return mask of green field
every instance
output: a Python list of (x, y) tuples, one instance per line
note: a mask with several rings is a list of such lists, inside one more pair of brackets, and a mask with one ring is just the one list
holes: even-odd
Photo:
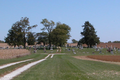
[[(118, 55), (120, 54), (120, 52), (117, 51), (113, 54), (106, 52), (106, 49), (104, 49), (103, 48), (102, 53), (100, 53), (94, 49), (90, 49), (86, 48), (82, 50), (81, 50), (74, 48), (76, 54), (72, 54), (74, 53), (71, 51), (69, 51), (64, 48), (63, 47), (61, 54), (55, 54), (53, 58), (50, 58), (50, 57), (46, 60), (32, 67), (18, 76), (13, 79), (14, 80), (119, 80), (120, 78), (120, 65), (113, 64), (100, 62), (94, 61), (82, 60), (71, 57), (74, 56), (93, 55)], [(26, 62), (15, 65), (4, 69), (0, 70), (0, 74), (2, 75), (10, 71), (11, 69), (11, 71), (18, 67), (22, 66), (29, 63), (43, 58), (49, 54), (51, 53), (55, 53), (56, 51), (57, 50), (49, 51), (51, 50), (47, 50), (47, 53), (44, 53), (43, 50), (41, 50), (36, 53), (32, 53), (31, 55), (14, 59), (6, 60), (0, 60), (0, 65), (7, 63), (28, 59), (34, 58), (32, 59), (34, 60)], [(72, 47), (71, 50), (73, 49)], [(94, 51), (94, 54), (93, 53)]]

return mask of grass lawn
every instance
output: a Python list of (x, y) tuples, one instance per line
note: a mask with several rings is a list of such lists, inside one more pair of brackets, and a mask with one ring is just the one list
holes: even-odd
[(52, 58), (53, 59), (49, 58), (46, 60), (42, 62), (41, 63), (34, 66), (28, 70), (24, 72), (20, 75), (14, 78), (13, 80), (119, 80), (120, 78), (120, 65), (111, 64), (107, 63), (92, 61), (82, 60), (73, 58), (72, 55), (72, 51), (71, 53), (62, 55), (61, 54), (57, 54)]
[[(66, 53), (64, 54), (55, 54), (53, 58), (50, 58), (50, 57), (46, 60), (32, 67), (26, 71), (19, 75), (14, 78), (13, 80), (119, 80), (120, 78), (120, 65), (106, 63), (93, 61), (82, 60), (74, 58), (71, 56), (76, 56), (91, 55), (119, 55), (120, 53), (120, 52), (117, 51), (117, 52), (113, 54), (106, 52), (106, 49), (104, 49), (101, 51), (105, 54), (99, 54), (99, 52), (94, 49), (90, 49), (86, 48), (87, 49), (80, 50), (76, 48), (71, 48), (71, 51), (69, 51), (64, 48), (63, 48), (61, 53)], [(49, 51), (51, 50), (47, 50), (47, 54), (42, 50), (39, 50), (37, 53), (29, 55), (30, 56), (21, 57), (17, 59), (12, 59), (8, 61), (9, 60), (3, 60), (3, 63), (0, 64), (16, 61), (22, 60), (29, 59), (33, 58), (34, 60), (19, 64), (6, 68), (1, 70), (0, 73), (2, 74), (2, 72), (1, 71), (6, 72), (7, 70), (12, 68), (12, 70), (30, 62), (35, 61), (39, 59), (45, 58), (44, 57), (49, 53), (55, 53), (56, 51), (57, 50)], [(76, 53), (77, 54), (73, 54), (72, 49), (74, 49)], [(94, 51), (94, 54), (93, 53)]]

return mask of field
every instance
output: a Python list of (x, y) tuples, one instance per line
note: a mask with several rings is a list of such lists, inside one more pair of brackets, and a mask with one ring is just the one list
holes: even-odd
[(120, 62), (120, 56), (116, 55), (112, 56), (106, 55), (108, 56), (98, 55), (100, 56), (96, 55), (95, 55), (93, 56), (86, 56), (89, 58), (100, 60), (106, 61), (119, 62)]
[[(118, 64), (113, 64), (97, 61), (86, 60), (75, 58), (73, 57), (75, 56), (79, 57), (80, 56), (86, 56), (94, 58), (94, 57), (108, 59), (105, 57), (109, 57), (110, 58), (107, 58), (111, 60), (111, 56), (112, 56), (112, 60), (115, 58), (113, 58), (114, 56), (117, 60), (117, 56), (119, 59), (120, 52), (118, 51), (114, 52), (114, 54), (112, 54), (106, 51), (106, 49), (103, 49), (101, 54), (99, 51), (95, 51), (95, 49), (84, 48), (83, 50), (80, 50), (76, 48), (70, 48), (70, 51), (64, 48), (62, 48), (62, 52), (60, 53), (56, 53), (56, 50), (50, 51), (49, 49), (45, 54), (43, 50), (38, 50), (37, 53), (32, 53), (29, 55), (22, 57), (10, 59), (1, 59), (0, 61), (0, 65), (1, 65), (5, 64), (22, 60), (30, 59), (34, 59), (31, 61), (30, 61), (18, 64), (4, 69), (0, 70), (0, 76), (2, 76), (22, 66), (38, 60), (43, 58), (49, 54), (53, 53), (55, 54), (53, 58), (50, 58), (50, 57), (46, 60), (36, 65), (25, 71), (21, 74), (15, 77), (13, 80), (119, 80), (120, 78), (120, 65)], [(73, 53), (73, 49), (75, 50), (76, 54)], [(93, 53), (94, 51), (94, 55)]]
[(31, 52), (25, 49), (1, 49), (0, 52), (0, 59), (4, 59), (15, 58), (23, 56), (31, 54), (29, 53)]

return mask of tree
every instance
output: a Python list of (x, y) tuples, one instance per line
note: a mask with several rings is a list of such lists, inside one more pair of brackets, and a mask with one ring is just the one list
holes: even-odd
[(19, 45), (17, 46), (21, 45), (24, 45), (24, 48), (26, 48), (26, 44), (25, 46), (26, 42), (26, 36), (29, 30), (37, 26), (37, 25), (30, 26), (29, 23), (29, 18), (25, 17), (25, 18), (22, 17), (20, 21), (18, 21), (14, 24), (13, 25), (11, 30), (9, 30), (8, 37), (5, 38), (5, 41), (10, 45), (15, 45), (13, 46)]
[(78, 41), (74, 39), (72, 39), (72, 43), (78, 43)]
[(51, 33), (55, 24), (52, 20), (50, 21), (46, 20), (48, 19), (43, 19), (41, 23), (42, 24), (44, 25), (44, 28), (40, 30), (44, 30), (42, 31), (47, 30), (48, 34), (49, 46), (49, 50), (51, 46), (51, 41), (52, 43), (51, 38)]
[(19, 22), (17, 22), (11, 26), (13, 27), (8, 31), (9, 33), (8, 32), (6, 39), (5, 37), (5, 42), (9, 44), (8, 45), (12, 46), (16, 47), (14, 46), (18, 45), (16, 46), (23, 45), (23, 34), (21, 32), (22, 28), (21, 30), (21, 27), (19, 27)]
[(26, 42), (26, 36), (29, 30), (37, 26), (37, 25), (30, 26), (29, 23), (29, 18), (25, 17), (24, 19), (23, 16), (19, 22), (19, 26), (22, 28), (22, 32), (24, 36), (24, 42), (23, 40), (24, 44), (24, 48), (26, 48), (26, 44), (25, 46)]
[(67, 43), (68, 38), (69, 40), (70, 34), (71, 33), (69, 33), (71, 29), (68, 25), (64, 24), (59, 24), (61, 23), (58, 24), (57, 22), (57, 25), (55, 29), (54, 28), (51, 34), (52, 36), (52, 43), (57, 46), (62, 46), (66, 43)]
[(35, 39), (34, 35), (35, 37), (34, 33), (30, 32), (27, 34), (27, 41), (28, 45), (34, 45), (35, 43)]
[(108, 41), (108, 43), (113, 43), (110, 41)]
[(113, 43), (120, 43), (120, 41), (113, 41)]
[(47, 45), (49, 42), (48, 37), (48, 33), (46, 32), (42, 32), (37, 34), (38, 36), (38, 38), (37, 41), (39, 45), (41, 42), (44, 44), (44, 47), (46, 43)]
[(83, 37), (84, 38), (80, 39), (79, 44), (81, 41), (81, 43), (89, 45), (87, 46), (90, 47), (91, 47), (97, 43), (98, 45), (100, 43), (99, 38), (100, 37), (97, 37), (95, 30), (93, 26), (94, 25), (90, 25), (92, 24), (88, 22), (90, 21), (86, 21), (82, 27), (84, 27), (83, 32), (81, 32), (81, 34)]

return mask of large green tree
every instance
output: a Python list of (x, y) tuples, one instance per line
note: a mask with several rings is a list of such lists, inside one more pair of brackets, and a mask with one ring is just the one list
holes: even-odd
[(22, 17), (20, 21), (18, 21), (14, 24), (13, 25), (11, 30), (9, 30), (8, 37), (5, 38), (6, 42), (10, 44), (8, 45), (15, 45), (13, 46), (18, 45), (23, 45), (25, 49), (26, 47), (26, 41), (27, 37), (26, 37), (30, 29), (31, 29), (37, 26), (37, 25), (30, 26), (29, 23), (29, 18), (25, 17), (24, 18)]
[(44, 28), (40, 30), (44, 30), (42, 31), (47, 30), (48, 34), (49, 46), (49, 50), (51, 46), (51, 44), (52, 40), (51, 42), (52, 38), (51, 40), (51, 33), (53, 29), (55, 24), (52, 20), (50, 21), (46, 20), (48, 19), (43, 19), (41, 22), (42, 25), (43, 23), (44, 27)]
[(16, 44), (18, 47), (19, 45), (23, 45), (23, 36), (21, 27), (19, 27), (19, 22), (17, 22), (11, 26), (13, 27), (8, 31), (9, 33), (8, 32), (6, 39), (5, 37), (5, 42), (9, 44), (7, 45), (14, 46), (15, 48)]
[(70, 36), (70, 32), (71, 28), (67, 25), (66, 24), (62, 24), (58, 23), (60, 24), (57, 23), (57, 25), (55, 29), (54, 28), (51, 34), (52, 36), (52, 43), (57, 46), (61, 46), (65, 45), (66, 42), (67, 44), (67, 40), (68, 40)]
[(92, 24), (90, 23), (88, 22), (90, 21), (86, 21), (82, 27), (83, 27), (83, 32), (81, 32), (81, 34), (83, 37), (84, 38), (80, 39), (79, 43), (87, 44), (89, 48), (90, 47), (91, 47), (97, 43), (98, 45), (100, 42), (99, 37), (97, 37), (96, 32)]

